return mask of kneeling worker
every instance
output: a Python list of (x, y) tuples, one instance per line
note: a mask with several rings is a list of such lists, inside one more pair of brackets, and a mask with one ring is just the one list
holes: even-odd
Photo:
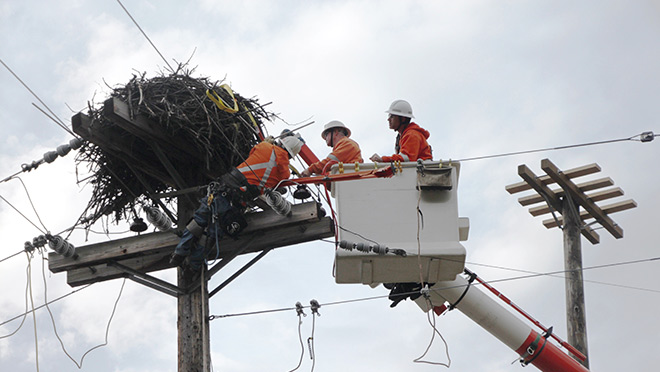
[[(263, 141), (252, 148), (248, 157), (245, 161), (227, 173), (220, 177), (219, 181), (211, 183), (207, 196), (201, 199), (200, 207), (196, 210), (190, 223), (186, 226), (181, 239), (170, 258), (170, 264), (179, 266), (183, 264), (185, 258), (190, 255), (189, 266), (192, 271), (199, 271), (204, 261), (207, 241), (217, 244), (219, 239), (226, 233), (231, 236), (235, 236), (247, 226), (243, 213), (247, 201), (252, 200), (264, 192), (265, 188), (273, 188), (282, 180), (290, 178), (289, 159), (297, 156), (303, 144), (301, 139), (293, 135), (288, 135), (277, 141)], [(203, 238), (203, 234), (206, 229), (207, 240)]]
[(301, 173), (301, 177), (308, 177), (312, 174), (319, 174), (329, 172), (324, 168), (331, 162), (356, 163), (354, 162), (362, 163), (361, 151), (359, 145), (354, 140), (350, 139), (351, 133), (350, 129), (341, 122), (334, 120), (326, 124), (320, 136), (325, 140), (328, 147), (332, 147), (332, 152), (324, 159), (311, 165)]

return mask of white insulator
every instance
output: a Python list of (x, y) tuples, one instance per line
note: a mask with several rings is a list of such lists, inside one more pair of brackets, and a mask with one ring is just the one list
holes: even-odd
[(56, 152), (59, 156), (63, 157), (67, 155), (71, 150), (71, 148), (69, 144), (65, 144), (61, 145), (56, 148)]
[(353, 245), (356, 247), (354, 248), (361, 252), (369, 253), (370, 249), (370, 247), (364, 243), (361, 242)]
[(48, 151), (50, 152), (45, 153), (43, 157), (44, 161), (47, 163), (52, 163), (58, 156), (58, 155), (57, 151)]
[(341, 240), (339, 243), (339, 247), (344, 249), (347, 250), (352, 251), (353, 249), (353, 244), (345, 240)]
[(59, 254), (65, 257), (72, 257), (75, 253), (75, 247), (70, 243), (62, 238), (62, 237), (58, 235), (56, 236), (48, 236), (48, 241), (49, 247)]
[(171, 229), (172, 225), (172, 221), (164, 212), (159, 209), (147, 205), (143, 205), (143, 208), (146, 214), (148, 222), (155, 226), (158, 230), (163, 231), (167, 231)]
[(84, 141), (80, 138), (76, 137), (77, 138), (74, 138), (69, 141), (69, 146), (72, 148), (70, 149), (76, 150), (81, 147)]
[(379, 244), (372, 244), (374, 245), (370, 245), (370, 247), (371, 251), (380, 255), (384, 255), (388, 253), (389, 253), (389, 249), (386, 247)]
[(274, 191), (266, 192), (266, 201), (269, 206), (277, 213), (284, 216), (288, 216), (291, 212), (292, 207), (290, 202), (285, 199), (279, 192)]

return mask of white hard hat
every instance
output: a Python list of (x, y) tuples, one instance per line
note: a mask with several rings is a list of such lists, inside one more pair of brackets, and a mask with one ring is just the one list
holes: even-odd
[(282, 145), (289, 153), (292, 158), (296, 157), (300, 151), (304, 143), (297, 133), (296, 135), (291, 135), (283, 137), (280, 140)]
[(407, 101), (403, 100), (395, 100), (390, 106), (389, 110), (384, 112), (394, 115), (406, 117), (410, 118), (414, 118), (411, 105)]
[(324, 129), (321, 134), (321, 138), (325, 139), (325, 135), (327, 131), (336, 128), (341, 128), (345, 130), (347, 135), (345, 136), (350, 137), (351, 133), (350, 129), (343, 124), (342, 122), (335, 120), (333, 120), (324, 125)]

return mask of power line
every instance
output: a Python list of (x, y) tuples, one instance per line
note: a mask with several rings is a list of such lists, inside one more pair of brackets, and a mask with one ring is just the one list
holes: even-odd
[(4, 200), (5, 202), (17, 212), (25, 219), (31, 224), (38, 230), (43, 234), (47, 233), (46, 232), (42, 230), (41, 229), (41, 228), (34, 223), (15, 207), (6, 199), (1, 195), (0, 194), (0, 199)]
[(73, 136), (75, 137), (75, 134), (69, 129), (65, 126), (63, 121), (38, 97), (29, 87), (26, 83), (21, 80), (19, 76), (0, 58), (0, 63), (24, 86), (51, 114), (57, 119), (56, 124)]
[(12, 318), (1, 323), (0, 322), (0, 326), (2, 326), (27, 314), (40, 309), (46, 306), (65, 298), (75, 293), (85, 289), (94, 284), (95, 283), (91, 283), (70, 292), (46, 303), (36, 307), (32, 310), (16, 316)]
[(1, 263), (20, 254), (24, 252), (24, 250), (22, 250), (18, 252), (7, 257), (0, 260), (0, 264)]
[(172, 72), (174, 72), (174, 70), (167, 60), (165, 58), (144, 31), (133, 17), (129, 12), (124, 6), (120, 0), (116, 0), (122, 8), (133, 22), (147, 40), (167, 65)]
[(461, 162), (488, 159), (502, 157), (517, 155), (540, 152), (566, 149), (596, 145), (627, 141), (649, 142), (660, 135), (650, 131), (648, 131), (630, 137), (608, 140), (598, 141), (578, 144), (561, 146), (538, 149), (504, 153), (492, 155), (479, 156), (460, 159), (454, 161)]
[[(273, 309), (240, 313), (219, 315), (210, 315), (209, 320), (232, 317), (262, 314), (296, 310), (296, 307), (289, 307), (285, 308)], [(588, 267), (581, 269), (586, 270), (599, 269), (619, 266), (649, 262), (660, 260), (659, 256), (650, 258), (628, 261), (619, 262)], [(571, 270), (561, 270), (547, 273), (538, 273), (522, 276), (485, 281), (488, 284), (493, 283), (511, 281), (523, 279), (527, 279), (542, 276), (551, 276), (555, 274), (566, 273)], [(387, 298), (389, 295), (379, 295), (381, 296), (376, 296), (338, 301), (321, 304), (321, 306), (328, 306), (367, 301), (378, 299)], [(402, 295), (419, 293), (417, 292), (411, 292), (409, 293), (402, 293)], [(439, 289), (431, 289), (433, 291), (441, 290)], [(474, 285), (479, 285), (479, 283), (474, 283)], [(645, 290), (641, 288), (634, 288), (637, 289)], [(447, 288), (440, 289), (449, 289)]]

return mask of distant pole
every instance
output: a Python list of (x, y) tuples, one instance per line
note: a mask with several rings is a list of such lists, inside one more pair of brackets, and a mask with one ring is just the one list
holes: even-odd
[(583, 281), (583, 269), (582, 264), (580, 220), (578, 210), (579, 206), (575, 204), (569, 196), (562, 199), (562, 215), (564, 219), (563, 233), (564, 245), (564, 262), (566, 273), (565, 287), (566, 289), (566, 305), (568, 342), (588, 358), (583, 361), (578, 360), (584, 367), (589, 368), (588, 350), (586, 326), (586, 318)]

